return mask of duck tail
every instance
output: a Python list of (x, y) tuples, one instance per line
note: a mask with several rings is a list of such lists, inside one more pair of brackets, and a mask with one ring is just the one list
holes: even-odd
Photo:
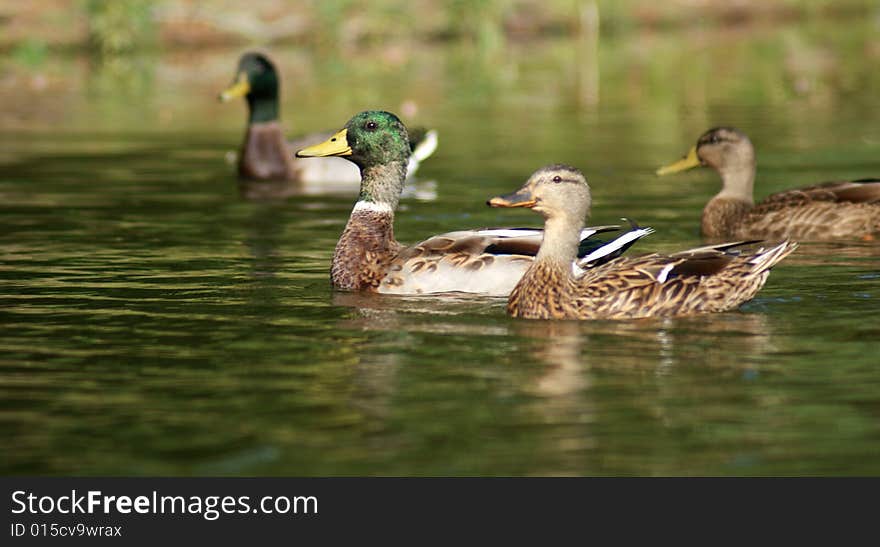
[(755, 273), (760, 273), (770, 269), (794, 251), (798, 247), (798, 243), (788, 240), (786, 240), (774, 247), (767, 249), (759, 249), (755, 255), (748, 262), (753, 265), (752, 271)]
[(438, 133), (434, 128), (425, 132), (417, 142), (416, 142), (412, 152), (412, 156), (417, 162), (421, 162), (431, 156), (435, 151), (438, 145)]

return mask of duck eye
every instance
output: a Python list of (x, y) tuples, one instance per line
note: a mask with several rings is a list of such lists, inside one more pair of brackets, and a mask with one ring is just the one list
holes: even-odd
[(560, 183), (562, 180), (561, 176), (557, 175), (558, 176), (554, 176), (552, 180), (555, 183)]
[(378, 125), (375, 121), (369, 121), (364, 126), (367, 131), (374, 131), (377, 129)]

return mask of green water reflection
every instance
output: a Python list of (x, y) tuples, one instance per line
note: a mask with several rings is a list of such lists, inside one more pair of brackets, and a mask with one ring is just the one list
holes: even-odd
[[(0, 92), (0, 422), (5, 448), (0, 470), (7, 474), (314, 475), (505, 475), (878, 474), (880, 443), (880, 247), (875, 243), (806, 245), (774, 272), (759, 297), (736, 312), (704, 318), (623, 323), (548, 323), (507, 319), (503, 300), (467, 297), (446, 300), (369, 297), (331, 292), (327, 281), (329, 257), (350, 209), (354, 194), (308, 195), (275, 202), (242, 200), (227, 156), (240, 143), (244, 105), (218, 105), (213, 95), (230, 80), (239, 51), (145, 58), (136, 83), (121, 85), (79, 57), (48, 60), (45, 89)], [(594, 222), (605, 224), (627, 216), (658, 229), (639, 248), (667, 251), (698, 244), (699, 210), (718, 185), (708, 171), (658, 180), (652, 170), (683, 152), (704, 129), (724, 122), (749, 133), (760, 155), (756, 195), (830, 178), (880, 175), (880, 44), (875, 21), (844, 24), (671, 34), (616, 35), (595, 45), (572, 40), (518, 44), (484, 55), (465, 47), (366, 52), (343, 58), (314, 57), (292, 48), (276, 51), (284, 85), (283, 119), (293, 132), (336, 127), (365, 107), (408, 111), (407, 120), (439, 128), (440, 148), (418, 174), (435, 192), (404, 200), (395, 231), (402, 242), (457, 228), (493, 225), (537, 225), (533, 214), (485, 208), (486, 197), (513, 189), (545, 162), (569, 162), (584, 169), (594, 189)], [(35, 76), (12, 66), (12, 77), (26, 90)]]

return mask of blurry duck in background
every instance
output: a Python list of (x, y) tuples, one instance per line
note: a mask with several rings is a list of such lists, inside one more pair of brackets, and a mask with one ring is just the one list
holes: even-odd
[[(541, 229), (517, 228), (465, 230), (441, 234), (409, 247), (397, 242), (393, 234), (394, 214), (404, 185), (411, 149), (406, 128), (396, 115), (383, 111), (365, 111), (354, 116), (343, 128), (323, 143), (300, 150), (296, 155), (301, 158), (323, 158), (333, 156), (346, 158), (361, 170), (360, 194), (334, 252), (331, 269), (331, 283), (337, 289), (395, 294), (428, 294), (461, 292), (507, 296), (531, 264), (541, 244), (543, 233)], [(594, 267), (618, 256), (637, 240), (653, 231), (649, 228), (633, 228), (607, 244), (587, 240), (595, 234), (620, 229), (616, 226), (583, 228), (581, 224), (573, 234), (576, 250), (570, 258), (567, 268), (580, 271)]]
[(672, 255), (650, 254), (638, 257), (619, 257), (580, 273), (573, 273), (570, 263), (575, 259), (578, 243), (577, 235), (590, 211), (591, 197), (589, 185), (580, 170), (564, 165), (550, 165), (535, 172), (520, 190), (508, 195), (492, 198), (487, 204), (496, 207), (527, 207), (542, 215), (545, 221), (544, 236), (539, 252), (509, 296), (507, 311), (511, 316), (538, 319), (628, 319), (693, 315), (731, 310), (754, 297), (764, 284), (771, 268), (795, 249), (797, 245), (787, 241), (753, 252), (737, 252), (736, 248), (752, 242), (735, 242), (686, 250)]
[(684, 158), (657, 170), (659, 176), (680, 172), (702, 166), (708, 166), (718, 172), (722, 179), (722, 191), (708, 202), (702, 213), (701, 230), (704, 236), (711, 239), (732, 238), (792, 238), (803, 240), (863, 239), (871, 241), (880, 236), (880, 179), (872, 178), (849, 181), (836, 181), (783, 191), (769, 196), (759, 203), (754, 203), (753, 190), (756, 168), (755, 149), (746, 135), (731, 127), (712, 128), (702, 135)]
[[(357, 187), (360, 181), (360, 174), (356, 166), (339, 158), (331, 157), (315, 160), (304, 161), (294, 157), (294, 151), (325, 140), (331, 136), (331, 132), (309, 134), (289, 142), (285, 140), (283, 129), (279, 119), (279, 75), (274, 65), (265, 54), (254, 52), (244, 53), (240, 59), (233, 84), (219, 95), (220, 101), (227, 102), (242, 96), (247, 100), (249, 114), (245, 137), (238, 155), (238, 172), (241, 179), (264, 181), (289, 181), (317, 187), (323, 185)], [(417, 170), (421, 161), (432, 155), (438, 144), (437, 131), (419, 128), (413, 131), (412, 139), (413, 144), (407, 169), (408, 176), (412, 176)]]

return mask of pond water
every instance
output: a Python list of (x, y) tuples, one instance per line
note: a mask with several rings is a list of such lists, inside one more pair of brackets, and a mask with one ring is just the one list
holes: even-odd
[[(806, 244), (774, 270), (756, 299), (734, 312), (696, 318), (626, 322), (541, 322), (506, 318), (503, 299), (380, 297), (333, 292), (328, 285), (329, 258), (355, 198), (352, 190), (268, 200), (243, 199), (229, 159), (242, 137), (244, 104), (216, 104), (215, 93), (231, 80), (239, 50), (135, 59), (129, 68), (102, 69), (78, 57), (50, 59), (40, 74), (7, 64), (0, 109), (0, 423), (4, 447), (0, 469), (4, 474), (151, 475), (845, 475), (880, 473), (880, 243)], [(718, 186), (716, 175), (704, 170), (658, 179), (653, 169), (681, 156), (710, 125), (733, 124), (750, 135), (759, 153), (757, 196), (822, 180), (880, 176), (880, 34), (875, 20), (802, 26), (607, 36), (597, 43), (574, 40), (531, 42), (483, 52), (466, 47), (396, 48), (311, 55), (292, 48), (274, 50), (284, 84), (282, 117), (291, 132), (338, 128), (359, 109), (384, 108), (440, 130), (440, 147), (418, 172), (418, 191), (402, 201), (395, 232), (403, 243), (462, 227), (540, 225), (529, 211), (488, 209), (486, 198), (515, 189), (534, 169), (562, 161), (583, 168), (594, 190), (593, 224), (616, 223), (623, 215), (658, 229), (633, 251), (672, 251), (699, 244), (699, 211)]]

